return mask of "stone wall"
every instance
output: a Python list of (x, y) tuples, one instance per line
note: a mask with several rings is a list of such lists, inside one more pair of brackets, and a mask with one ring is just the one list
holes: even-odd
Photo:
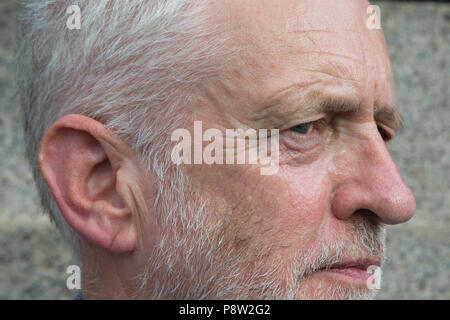
[[(373, 2), (381, 6), (381, 18), (396, 80), (398, 101), (403, 106), (406, 127), (389, 146), (402, 174), (416, 196), (417, 206), (416, 216), (406, 224), (389, 227), (387, 260), (380, 299), (450, 299), (450, 176), (450, 119), (449, 96), (450, 56), (450, 5), (446, 4), (394, 2)], [(17, 104), (13, 101), (14, 87), (12, 63), (14, 42), (15, 21), (19, 8), (19, 1), (1, 0), (0, 5), (0, 299), (71, 299), (76, 294), (65, 287), (65, 270), (71, 262), (67, 248), (58, 232), (41, 213), (31, 174), (23, 155), (23, 145)]]

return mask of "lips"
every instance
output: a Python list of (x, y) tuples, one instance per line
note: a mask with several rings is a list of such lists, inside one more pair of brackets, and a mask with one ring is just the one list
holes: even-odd
[(342, 262), (334, 264), (326, 268), (319, 270), (330, 274), (342, 278), (355, 284), (365, 285), (367, 280), (374, 272), (368, 268), (371, 266), (380, 267), (382, 262), (381, 259), (376, 258), (374, 259), (352, 260), (353, 261)]
[(355, 268), (363, 270), (367, 270), (370, 266), (380, 266), (381, 264), (381, 259), (377, 258), (370, 259), (368, 258), (369, 259), (355, 260), (346, 262), (342, 262), (331, 265), (332, 266), (328, 269), (340, 269), (351, 268)]
[(370, 277), (372, 273), (366, 271), (368, 270), (357, 267), (343, 267), (341, 268), (331, 268), (326, 271), (330, 272), (335, 273), (352, 278), (356, 280), (366, 280)]

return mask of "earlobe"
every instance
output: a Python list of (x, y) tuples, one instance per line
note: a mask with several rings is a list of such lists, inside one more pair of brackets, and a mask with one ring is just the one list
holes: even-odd
[(39, 164), (41, 172), (59, 207), (62, 214), (70, 226), (78, 233), (94, 243), (112, 252), (129, 252), (135, 249), (137, 238), (132, 209), (133, 204), (127, 203), (124, 198), (129, 198), (121, 194), (121, 190), (129, 190), (121, 185), (127, 183), (127, 168), (121, 165), (125, 162), (124, 155), (120, 152), (116, 152), (115, 148), (119, 149), (123, 143), (120, 139), (112, 134), (100, 123), (90, 118), (78, 115), (68, 115), (58, 120), (47, 130), (42, 141), (39, 153)]

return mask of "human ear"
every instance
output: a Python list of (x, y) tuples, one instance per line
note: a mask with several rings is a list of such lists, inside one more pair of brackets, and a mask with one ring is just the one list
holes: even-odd
[(131, 174), (129, 168), (124, 164), (130, 162), (124, 149), (126, 144), (98, 121), (81, 115), (67, 115), (56, 121), (46, 132), (42, 140), (39, 152), (39, 165), (42, 175), (48, 186), (62, 214), (70, 226), (78, 233), (97, 245), (109, 251), (118, 253), (129, 252), (135, 250), (137, 238), (136, 228), (132, 210), (133, 204), (129, 202), (130, 197), (126, 193), (130, 190), (127, 186)]

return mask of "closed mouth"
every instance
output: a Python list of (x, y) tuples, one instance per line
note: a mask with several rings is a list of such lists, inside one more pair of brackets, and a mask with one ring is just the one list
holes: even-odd
[(354, 285), (361, 286), (366, 286), (367, 281), (369, 277), (373, 275), (373, 269), (380, 268), (381, 264), (381, 259), (363, 259), (337, 263), (325, 268), (318, 270), (319, 272), (323, 272), (333, 276), (341, 280), (347, 281)]

